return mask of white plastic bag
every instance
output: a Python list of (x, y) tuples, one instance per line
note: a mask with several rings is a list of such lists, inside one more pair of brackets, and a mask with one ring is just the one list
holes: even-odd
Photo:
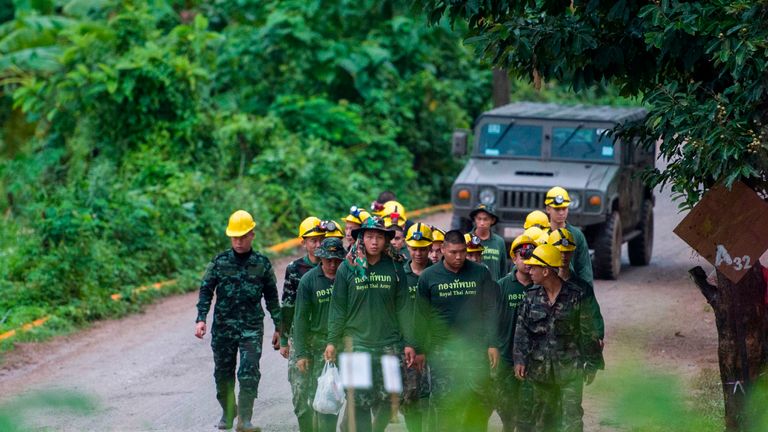
[(344, 392), (341, 385), (341, 381), (338, 369), (335, 364), (326, 361), (324, 368), (321, 374), (317, 379), (318, 383), (317, 388), (313, 402), (313, 407), (315, 411), (324, 414), (338, 414), (345, 400)]

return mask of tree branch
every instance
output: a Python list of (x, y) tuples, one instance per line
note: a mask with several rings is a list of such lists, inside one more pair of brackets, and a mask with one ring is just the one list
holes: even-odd
[(719, 294), (716, 286), (712, 285), (708, 282), (706, 273), (700, 265), (689, 270), (689, 274), (695, 284), (696, 284), (707, 301), (714, 309), (719, 301)]

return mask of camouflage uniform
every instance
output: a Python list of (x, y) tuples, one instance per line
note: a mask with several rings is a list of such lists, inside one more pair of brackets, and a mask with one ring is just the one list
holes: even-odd
[[(419, 432), (424, 428), (429, 406), (430, 387), (429, 370), (427, 366), (421, 371), (413, 367), (403, 369), (403, 398), (401, 409), (409, 432)], [(407, 279), (408, 291), (404, 306), (401, 310), (401, 322), (404, 328), (413, 329), (418, 325), (424, 325), (415, 319), (415, 306), (417, 299), (417, 293), (419, 276), (414, 273), (411, 267), (412, 260), (408, 259), (403, 265)]]
[(530, 395), (530, 384), (516, 379), (514, 372), (513, 347), (518, 310), (526, 296), (526, 290), (529, 286), (523, 285), (517, 278), (517, 269), (513, 268), (509, 274), (498, 281), (501, 291), (499, 310), (499, 336), (501, 343), (500, 349), (501, 361), (495, 376), (493, 376), (494, 406), (502, 422), (504, 432), (511, 432), (515, 430), (522, 432), (532, 431), (530, 408), (531, 399), (524, 396)]
[(240, 365), (237, 375), (240, 385), (239, 403), (241, 418), (251, 419), (254, 400), (257, 396), (260, 377), (259, 365), (264, 330), (263, 325), (264, 313), (261, 302), (263, 296), (276, 328), (280, 326), (280, 310), (275, 278), (270, 261), (263, 255), (254, 251), (240, 255), (231, 249), (217, 255), (207, 267), (200, 286), (197, 321), (205, 321), (215, 293), (216, 303), (211, 331), (215, 367), (214, 372), (218, 400), (228, 417), (235, 417), (235, 371), (238, 350), (240, 354)]
[(296, 367), (297, 358), (293, 343), (288, 344), (293, 332), (293, 321), (299, 284), (302, 276), (317, 266), (310, 261), (308, 256), (294, 260), (286, 267), (285, 278), (283, 290), (281, 311), (283, 318), (281, 332), (281, 346), (289, 345), (288, 372), (288, 379), (291, 386), (294, 411), (298, 419), (300, 432), (310, 431), (312, 427), (312, 412), (311, 407), (307, 405), (306, 401), (309, 395), (311, 385), (307, 374), (302, 374)]
[(515, 365), (526, 365), (526, 379), (531, 381), (533, 391), (533, 415), (536, 431), (583, 431), (582, 391), (584, 375), (596, 372), (600, 358), (600, 352), (598, 336), (588, 309), (581, 306), (581, 289), (570, 282), (563, 282), (561, 290), (553, 305), (549, 306), (547, 292), (540, 285), (529, 289), (520, 310), (515, 333), (513, 353)]

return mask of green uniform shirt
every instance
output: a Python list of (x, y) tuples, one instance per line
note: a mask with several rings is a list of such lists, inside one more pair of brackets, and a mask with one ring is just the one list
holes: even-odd
[(548, 295), (543, 287), (535, 285), (527, 291), (527, 295), (520, 308), (514, 338), (514, 365), (526, 365), (526, 375), (535, 382), (563, 382), (578, 378), (582, 370), (591, 372), (598, 369), (602, 358), (598, 337), (588, 310), (581, 305), (581, 289), (570, 282), (564, 282), (560, 292), (552, 305), (548, 304)]
[(496, 319), (499, 288), (485, 266), (467, 260), (457, 274), (449, 271), (442, 261), (424, 270), (419, 278), (418, 287), (419, 300), (416, 305), (417, 317), (424, 320), (424, 326), (419, 326), (419, 332), (407, 343), (422, 352), (438, 351), (455, 342), (475, 348), (486, 348), (499, 346), (498, 327)]
[(376, 264), (368, 266), (365, 279), (358, 276), (350, 263), (345, 260), (340, 266), (334, 283), (329, 320), (328, 342), (339, 348), (343, 347), (343, 339), (346, 335), (352, 338), (354, 346), (366, 349), (377, 349), (401, 343), (402, 339), (398, 315), (403, 305), (407, 286), (407, 280), (401, 263), (396, 262), (384, 253)]
[[(405, 297), (403, 306), (401, 310), (401, 325), (404, 331), (404, 337), (410, 340), (413, 336), (416, 326), (422, 324), (416, 318), (416, 307), (419, 276), (414, 273), (411, 266), (412, 260), (408, 259), (403, 265), (404, 270), (407, 282), (407, 293)], [(431, 261), (428, 261), (427, 268), (432, 264)]]
[(334, 281), (325, 276), (320, 266), (316, 266), (301, 278), (298, 289), (294, 319), (294, 332), (293, 336), (294, 348), (297, 358), (312, 358), (313, 352), (322, 347), (327, 338), (328, 320)]
[(306, 254), (304, 257), (294, 260), (286, 267), (282, 297), (281, 315), (283, 319), (280, 331), (280, 342), (281, 346), (287, 346), (288, 340), (291, 335), (293, 325), (292, 321), (295, 314), (295, 306), (299, 284), (302, 276), (318, 265), (316, 263), (312, 263)]
[(600, 339), (604, 339), (605, 331), (605, 326), (603, 316), (602, 316), (600, 307), (596, 299), (593, 286), (585, 281), (577, 277), (572, 275), (568, 281), (571, 282), (580, 288), (582, 292), (581, 300), (585, 308), (588, 308), (592, 317), (594, 324), (593, 324), (597, 330)]
[[(488, 268), (494, 281), (497, 281), (507, 273), (507, 257), (506, 244), (502, 237), (492, 232), (490, 236), (487, 240), (480, 240), (485, 250), (482, 252), (483, 262)], [(472, 233), (474, 234), (474, 229)]]
[(266, 256), (254, 251), (244, 254), (238, 254), (231, 249), (217, 255), (208, 265), (201, 283), (199, 294), (197, 321), (205, 321), (215, 293), (216, 301), (211, 332), (213, 336), (219, 335), (234, 336), (255, 336), (263, 330), (264, 313), (261, 302), (263, 296), (276, 329), (280, 326), (280, 309), (274, 272), (270, 262)]
[(513, 353), (514, 336), (517, 320), (519, 306), (526, 297), (526, 291), (531, 285), (526, 286), (519, 282), (516, 277), (517, 270), (513, 268), (513, 271), (498, 281), (500, 288), (499, 321), (500, 354), (510, 367), (514, 364)]
[(573, 254), (570, 265), (571, 271), (573, 275), (589, 283), (590, 285), (594, 283), (594, 279), (591, 260), (589, 253), (589, 247), (585, 237), (580, 229), (566, 222), (566, 228), (573, 236), (576, 244), (576, 248)]

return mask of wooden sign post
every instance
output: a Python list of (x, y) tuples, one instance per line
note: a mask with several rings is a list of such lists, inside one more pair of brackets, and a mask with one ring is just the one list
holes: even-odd
[(741, 182), (736, 182), (730, 191), (723, 184), (719, 184), (708, 191), (698, 203), (673, 231), (675, 233), (734, 283), (738, 283), (741, 279), (757, 262), (768, 247), (768, 203), (761, 199), (756, 192)]

